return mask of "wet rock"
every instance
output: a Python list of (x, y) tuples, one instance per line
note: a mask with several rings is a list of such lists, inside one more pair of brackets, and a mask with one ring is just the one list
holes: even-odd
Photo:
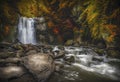
[(96, 61), (100, 62), (104, 61), (104, 58), (103, 57), (95, 56), (92, 58), (92, 60), (98, 62)]
[(33, 76), (39, 81), (44, 81), (45, 80), (51, 75), (54, 70), (55, 65), (54, 64), (53, 59), (51, 58), (52, 57), (47, 54), (39, 53), (37, 54), (33, 54), (23, 58), (23, 65), (28, 69), (30, 73), (32, 73)]
[(63, 50), (59, 50), (61, 51), (54, 51), (54, 59), (56, 59), (64, 57), (66, 52)]
[(52, 47), (48, 45), (44, 45), (43, 48), (43, 52), (46, 53), (51, 53), (52, 51)]
[(65, 47), (60, 46), (56, 46), (56, 48), (55, 46), (53, 50), (52, 50), (54, 58), (55, 59), (61, 58), (65, 56), (66, 52), (64, 48)]
[(75, 60), (74, 56), (65, 56), (64, 59), (66, 61), (69, 63), (74, 63), (75, 61)]

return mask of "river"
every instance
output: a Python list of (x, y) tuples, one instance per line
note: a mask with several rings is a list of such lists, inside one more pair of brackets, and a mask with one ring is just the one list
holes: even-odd
[[(66, 53), (67, 51), (66, 56), (74, 56), (75, 60), (76, 61), (70, 64), (72, 65), (65, 64), (63, 68), (61, 68), (61, 72), (53, 74), (51, 78), (50, 77), (49, 82), (119, 82), (120, 80), (120, 61), (119, 59), (111, 58), (107, 57), (107, 54), (104, 54), (101, 56), (94, 52), (95, 51), (91, 48), (85, 47), (74, 47), (68, 46), (70, 47), (65, 47), (64, 46)], [(63, 62), (65, 61), (61, 58), (62, 59), (57, 60), (57, 62), (65, 63)], [(56, 50), (60, 50), (57, 46), (53, 49)]]

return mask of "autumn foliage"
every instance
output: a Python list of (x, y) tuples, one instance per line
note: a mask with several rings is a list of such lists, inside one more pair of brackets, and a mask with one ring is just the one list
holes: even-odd
[(93, 40), (100, 39), (104, 40), (107, 43), (111, 43), (115, 42), (115, 38), (119, 36), (120, 34), (120, 11), (119, 0), (10, 0), (1, 0), (0, 3), (0, 16), (1, 26), (0, 28), (4, 28), (2, 32), (4, 32), (5, 36), (7, 34), (9, 34), (11, 28), (7, 26), (12, 25), (16, 25), (19, 18), (19, 16), (34, 17), (39, 17), (43, 16), (46, 19), (48, 28), (56, 35), (54, 36), (58, 36), (59, 40), (64, 40), (60, 42), (65, 42), (65, 41), (70, 39), (74, 39), (76, 35), (81, 35), (78, 37), (82, 39), (81, 40), (85, 41), (85, 40), (89, 42), (90, 41), (92, 42)]

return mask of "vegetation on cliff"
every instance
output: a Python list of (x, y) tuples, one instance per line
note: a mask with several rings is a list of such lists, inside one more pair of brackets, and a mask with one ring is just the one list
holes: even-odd
[(12, 30), (9, 29), (12, 29), (17, 25), (19, 16), (34, 17), (39, 17), (44, 16), (47, 22), (46, 22), (50, 30), (56, 35), (58, 42), (63, 43), (67, 42), (69, 40), (73, 40), (73, 44), (74, 43), (78, 42), (79, 44), (82, 42), (87, 42), (85, 43), (91, 42), (89, 43), (105, 42), (105, 43), (107, 47), (111, 46), (115, 46), (119, 44), (120, 36), (120, 11), (120, 4), (119, 0), (113, 0), (115, 1), (109, 0), (64, 0), (5, 0), (1, 0), (0, 3), (0, 40), (4, 39), (6, 35), (7, 36), (10, 35)]

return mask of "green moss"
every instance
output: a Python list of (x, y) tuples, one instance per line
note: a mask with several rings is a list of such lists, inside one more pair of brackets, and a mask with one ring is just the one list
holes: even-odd
[(66, 47), (67, 46), (73, 45), (74, 41), (72, 40), (67, 40), (65, 43)]

